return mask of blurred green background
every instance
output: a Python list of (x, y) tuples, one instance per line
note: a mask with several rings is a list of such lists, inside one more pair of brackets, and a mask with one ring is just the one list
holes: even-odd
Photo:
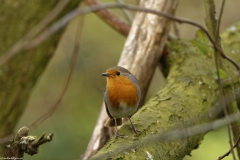
[[(53, 141), (40, 148), (40, 153), (33, 157), (25, 155), (26, 160), (34, 159), (37, 160), (55, 160), (78, 159), (85, 150), (92, 133), (102, 103), (103, 93), (105, 86), (105, 78), (100, 75), (108, 68), (117, 64), (120, 55), (126, 38), (115, 31), (108, 26), (100, 19), (93, 14), (89, 14), (85, 16), (83, 32), (81, 39), (81, 47), (74, 72), (69, 86), (61, 104), (53, 115), (35, 129), (30, 132), (30, 134), (40, 136), (43, 132), (50, 133), (54, 133)], [(74, 43), (78, 20), (74, 19), (68, 26), (59, 44), (56, 52), (43, 75), (41, 77), (32, 92), (31, 100), (29, 100), (28, 107), (18, 124), (16, 130), (23, 126), (29, 125), (48, 110), (57, 100), (65, 82), (69, 68), (71, 56), (73, 52)], [(187, 156), (184, 160), (190, 160), (215, 159), (226, 152), (229, 147), (227, 132), (226, 128), (222, 128), (206, 135), (202, 143), (198, 149), (192, 152), (192, 157)], [(204, 21), (205, 13), (203, 5), (203, 0), (180, 0), (176, 13), (177, 16), (191, 19), (204, 25)], [(227, 0), (222, 21), (221, 31), (240, 19), (240, 12), (239, 10), (240, 2), (235, 0)], [(163, 82), (163, 78), (158, 68), (156, 70), (146, 100), (146, 101), (157, 92)], [(187, 24), (178, 25), (181, 38), (186, 39), (190, 39), (194, 37), (196, 28)], [(217, 10), (219, 10), (221, 0), (216, 0)], [(230, 155), (224, 160), (233, 159)], [(126, 3), (132, 3), (132, 1), (126, 1)], [(118, 10), (116, 13), (121, 14)]]

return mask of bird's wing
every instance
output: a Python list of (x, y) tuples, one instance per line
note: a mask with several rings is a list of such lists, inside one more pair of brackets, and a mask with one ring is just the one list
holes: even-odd
[(108, 109), (108, 108), (105, 98), (104, 100), (105, 104), (105, 108), (107, 113), (111, 120), (112, 119), (114, 118), (110, 113)]
[[(122, 125), (122, 118), (116, 118), (116, 123), (118, 124), (115, 124), (115, 119), (111, 114), (108, 109), (107, 103), (105, 98), (104, 97), (105, 107), (106, 111), (109, 117), (109, 118), (105, 124), (104, 126), (110, 127), (114, 127), (115, 125), (120, 126)], [(105, 90), (104, 94), (106, 98), (107, 96), (107, 92), (106, 94), (107, 90)]]

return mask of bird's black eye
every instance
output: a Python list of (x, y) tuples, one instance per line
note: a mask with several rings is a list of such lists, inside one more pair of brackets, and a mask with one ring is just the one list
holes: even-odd
[(119, 76), (120, 74), (120, 72), (116, 72), (116, 75)]

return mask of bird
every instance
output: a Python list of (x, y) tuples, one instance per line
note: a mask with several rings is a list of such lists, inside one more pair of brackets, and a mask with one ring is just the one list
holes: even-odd
[(137, 78), (126, 69), (120, 66), (115, 66), (110, 68), (104, 73), (102, 73), (102, 76), (106, 76), (107, 83), (106, 84), (106, 88), (104, 92), (104, 98), (106, 111), (109, 117), (108, 121), (106, 122), (105, 126), (111, 127), (115, 126), (116, 130), (116, 137), (124, 137), (124, 134), (119, 134), (117, 129), (117, 125), (118, 126), (122, 125), (122, 118), (128, 118), (131, 123), (131, 128), (135, 133), (137, 136), (139, 131), (138, 131), (134, 125), (131, 120), (131, 116), (138, 110), (139, 103), (141, 98), (141, 93), (140, 86), (139, 86)]

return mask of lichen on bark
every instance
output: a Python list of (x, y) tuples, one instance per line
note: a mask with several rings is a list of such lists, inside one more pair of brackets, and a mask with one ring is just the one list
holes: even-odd
[[(58, 33), (48, 39), (35, 49), (23, 51), (3, 65), (0, 69), (0, 110), (1, 108), (0, 117), (0, 136), (1, 138), (12, 133), (14, 128), (25, 108), (33, 88), (53, 55), (58, 42), (62, 33)], [(17, 1), (13, 0), (2, 0), (0, 7), (0, 34), (1, 32), (0, 41), (0, 55), (2, 55), (21, 38), (23, 37), (45, 17), (55, 6), (60, 1), (56, 0), (49, 1), (45, 0), (39, 0), (31, 1), (21, 0)], [(74, 0), (69, 2), (55, 19), (50, 24), (60, 18), (65, 14), (78, 6), (79, 2), (78, 0)], [(3, 144), (0, 147), (0, 156), (3, 152)]]
[[(152, 159), (160, 159), (164, 160), (171, 159), (182, 159), (185, 155), (189, 155), (193, 149), (197, 148), (201, 142), (205, 134), (202, 133), (191, 137), (186, 135), (179, 139), (175, 139), (170, 141), (166, 141), (162, 139), (158, 139), (156, 135), (160, 135), (172, 130), (184, 130), (188, 127), (197, 125), (211, 121), (213, 121), (218, 118), (221, 112), (214, 112), (222, 109), (217, 104), (221, 98), (219, 92), (218, 85), (213, 77), (215, 67), (213, 58), (205, 58), (197, 53), (197, 48), (193, 47), (189, 41), (181, 40), (170, 42), (168, 46), (170, 54), (167, 60), (167, 65), (169, 74), (166, 80), (160, 89), (158, 93), (149, 100), (132, 118), (133, 121), (141, 132), (139, 137), (135, 137), (129, 128), (129, 122), (118, 131), (129, 136), (126, 138), (116, 138), (114, 137), (94, 156), (90, 159), (105, 159), (109, 158), (116, 159)], [(233, 52), (239, 52), (240, 23), (234, 26), (234, 31), (228, 30), (222, 34), (222, 41), (224, 50), (226, 54), (233, 58), (236, 62), (240, 62), (239, 53), (232, 56)], [(228, 76), (233, 76), (236, 72), (235, 68), (229, 62), (225, 62), (226, 68), (226, 72), (228, 72)]]

